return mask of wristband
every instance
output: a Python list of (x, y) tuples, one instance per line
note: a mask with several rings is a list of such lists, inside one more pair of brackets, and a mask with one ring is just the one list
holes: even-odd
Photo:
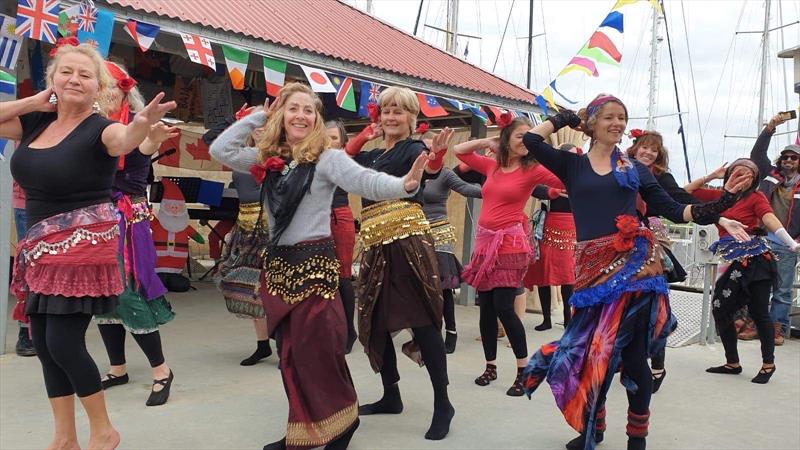
[(437, 152), (433, 152), (434, 156), (434, 159), (428, 161), (427, 168), (434, 172), (437, 172), (443, 168), (444, 162), (444, 157), (447, 152), (447, 148), (444, 149)]

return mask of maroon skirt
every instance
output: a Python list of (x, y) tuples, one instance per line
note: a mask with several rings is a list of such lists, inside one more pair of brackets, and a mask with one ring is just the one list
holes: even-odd
[(524, 278), (524, 286), (529, 289), (533, 289), (533, 286), (542, 286), (573, 285), (575, 281), (575, 227), (572, 213), (557, 213), (549, 212), (546, 216), (544, 226), (544, 235), (539, 245), (540, 253), (539, 259), (530, 265)]
[(350, 278), (352, 275), (352, 270), (353, 256), (356, 236), (354, 220), (352, 212), (349, 206), (344, 206), (332, 209), (331, 220), (331, 231), (335, 244), (335, 248), (336, 256), (340, 263), (340, 278)]

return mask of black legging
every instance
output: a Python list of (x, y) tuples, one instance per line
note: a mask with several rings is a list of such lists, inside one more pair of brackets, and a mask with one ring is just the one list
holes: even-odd
[(443, 289), (443, 317), (446, 331), (456, 332), (455, 312), (454, 303), (454, 293), (452, 289)]
[(665, 347), (664, 347), (651, 357), (651, 368), (654, 370), (663, 370), (665, 363)]
[[(445, 348), (440, 332), (435, 326), (428, 326), (412, 328), (414, 340), (418, 345), (435, 392), (446, 388), (448, 384), (447, 367)], [(383, 355), (383, 364), (380, 371), (383, 386), (391, 386), (401, 379), (398, 371), (396, 354), (392, 340), (391, 335), (387, 333)]]
[[(120, 324), (100, 324), (98, 327), (109, 357), (109, 361), (112, 366), (118, 366), (126, 364), (125, 347), (126, 329)], [(152, 332), (144, 334), (137, 334), (131, 333), (153, 368), (161, 365), (165, 362), (160, 337), (160, 332), (157, 330)]]
[[(542, 312), (545, 322), (549, 323), (551, 315), (551, 291), (550, 286), (539, 286), (537, 290), (542, 308)], [(569, 304), (569, 300), (573, 292), (573, 285), (562, 285), (560, 287), (563, 303), (563, 310), (564, 326), (567, 326), (571, 317), (571, 308)]]
[(479, 327), (486, 361), (495, 361), (497, 351), (497, 318), (502, 323), (512, 347), (516, 359), (527, 358), (527, 347), (525, 331), (522, 322), (514, 310), (514, 302), (518, 289), (510, 287), (501, 287), (486, 291), (478, 291), (480, 304)]
[[(769, 312), (769, 300), (773, 280), (768, 279), (751, 282), (748, 287), (750, 294), (747, 303), (749, 313), (755, 324), (758, 332), (761, 345), (762, 363), (769, 364), (774, 364), (774, 328)], [(720, 338), (724, 347), (727, 363), (740, 363), (737, 347), (737, 334), (732, 320), (728, 326), (719, 324), (719, 332)]]
[(30, 316), (32, 340), (42, 367), (46, 389), (49, 399), (76, 394), (80, 397), (85, 397), (101, 391), (100, 375), (96, 365), (86, 348), (85, 334), (92, 317), (86, 314), (53, 315), (49, 314), (36, 314)]
[(351, 278), (343, 277), (339, 277), (339, 292), (342, 301), (347, 322), (348, 340), (355, 338), (356, 332), (354, 324), (355, 302), (355, 292)]
[(652, 394), (652, 374), (647, 360), (648, 356), (647, 339), (649, 331), (649, 308), (641, 308), (635, 318), (633, 333), (631, 340), (621, 353), (622, 365), (622, 373), (636, 383), (638, 388), (635, 393), (626, 390), (630, 410), (637, 414), (645, 414), (649, 412), (649, 406)]

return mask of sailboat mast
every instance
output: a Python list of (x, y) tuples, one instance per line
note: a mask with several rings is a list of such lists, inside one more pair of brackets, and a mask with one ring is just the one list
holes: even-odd
[(675, 95), (676, 104), (678, 113), (679, 127), (679, 133), (681, 137), (685, 166), (686, 170), (687, 182), (692, 181), (689, 163), (688, 152), (685, 135), (679, 94), (675, 72), (675, 68), (668, 23), (666, 19), (666, 12), (664, 0), (659, 1), (664, 19), (664, 23), (671, 70)]
[(653, 7), (652, 12), (651, 41), (650, 45), (651, 49), (650, 59), (649, 80), (649, 91), (648, 114), (646, 129), (651, 130), (655, 128), (655, 119), (657, 104), (657, 96), (658, 86), (657, 82), (658, 64), (658, 44), (659, 42), (658, 31), (660, 16), (659, 12)]
[(770, 0), (765, 0), (765, 11), (763, 32), (762, 39), (762, 52), (761, 71), (759, 97), (758, 118), (757, 129), (759, 132), (764, 125), (764, 113), (766, 84), (766, 77), (768, 65), (769, 37)]
[(527, 78), (526, 85), (528, 89), (531, 89), (532, 81), (532, 64), (533, 66), (532, 55), (533, 24), (534, 14), (534, 0), (529, 0), (529, 19), (528, 42), (528, 47), (527, 70)]
[(447, 22), (446, 51), (453, 55), (457, 54), (458, 21), (458, 0), (448, 0), (447, 13)]

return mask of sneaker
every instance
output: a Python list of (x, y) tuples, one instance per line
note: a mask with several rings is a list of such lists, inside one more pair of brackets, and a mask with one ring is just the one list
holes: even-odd
[(21, 328), (18, 339), (15, 349), (17, 355), (25, 357), (36, 356), (36, 351), (28, 335), (27, 329)]
[(778, 322), (775, 322), (774, 325), (775, 334), (774, 335), (774, 342), (775, 346), (781, 346), (783, 345), (785, 340), (783, 334), (782, 324)]

